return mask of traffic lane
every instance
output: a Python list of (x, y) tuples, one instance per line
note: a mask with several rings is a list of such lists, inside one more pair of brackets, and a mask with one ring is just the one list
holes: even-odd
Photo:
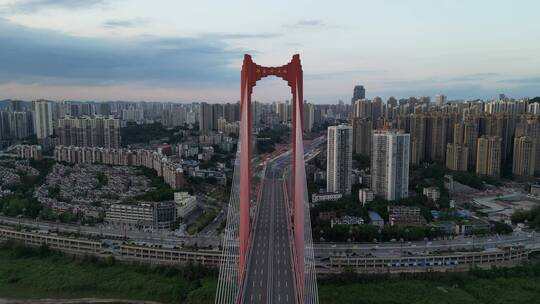
[(268, 235), (270, 232), (270, 209), (269, 207), (273, 190), (270, 179), (263, 179), (263, 191), (254, 229), (253, 248), (252, 248), (246, 281), (246, 292), (244, 298), (244, 303), (266, 303), (268, 300), (268, 290), (270, 290), (268, 284), (268, 277), (269, 261), (268, 257), (270, 250), (268, 243)]
[[(254, 244), (251, 250), (251, 254), (247, 271), (246, 286), (246, 292), (243, 300), (247, 303), (263, 303), (263, 295), (260, 291), (262, 290), (262, 283), (263, 279), (261, 275), (262, 272), (257, 273), (259, 269), (265, 269), (266, 263), (265, 258), (261, 256), (261, 252), (267, 251), (261, 239), (261, 234), (257, 234), (261, 228), (261, 223), (265, 222), (265, 219), (260, 214), (265, 212), (261, 206), (258, 210), (257, 223), (256, 221), (253, 240)], [(262, 193), (263, 200), (261, 200), (261, 205), (268, 192), (268, 184), (264, 181)]]
[(118, 239), (127, 240), (135, 242), (143, 242), (156, 244), (177, 245), (198, 243), (199, 246), (212, 246), (217, 247), (221, 242), (221, 237), (205, 236), (177, 236), (171, 231), (164, 231), (148, 232), (136, 230), (122, 229), (116, 229), (106, 226), (93, 226), (75, 225), (26, 219), (20, 219), (0, 216), (0, 225), (13, 226), (23, 226), (29, 229), (33, 229), (50, 232), (77, 233), (85, 236), (100, 237), (104, 239)]
[(367, 243), (349, 244), (315, 243), (313, 248), (317, 251), (346, 250), (369, 250), (373, 249), (380, 250), (410, 249), (423, 248), (431, 248), (436, 249), (454, 247), (452, 248), (467, 247), (478, 247), (517, 243), (521, 242), (524, 243), (536, 243), (540, 241), (540, 237), (532, 236), (514, 236), (512, 237), (507, 237), (482, 240), (474, 239), (476, 240), (469, 239), (450, 241), (413, 242), (402, 243), (398, 242), (373, 244)]
[(283, 196), (282, 180), (268, 179), (263, 180), (263, 192), (258, 217), (256, 221), (255, 228), (254, 247), (252, 253), (248, 274), (246, 286), (247, 290), (243, 300), (247, 303), (293, 303), (294, 299), (294, 282), (291, 264), (291, 257), (286, 220), (286, 211)]
[(274, 300), (278, 303), (293, 303), (294, 299), (294, 278), (292, 270), (291, 252), (287, 224), (288, 217), (283, 192), (283, 185), (281, 180), (276, 180), (275, 183), (276, 195), (275, 193), (276, 201), (275, 199), (278, 224), (276, 225), (278, 233), (277, 237), (279, 246), (274, 251), (274, 255), (278, 262), (277, 267), (278, 276), (275, 278), (274, 285), (276, 287)]

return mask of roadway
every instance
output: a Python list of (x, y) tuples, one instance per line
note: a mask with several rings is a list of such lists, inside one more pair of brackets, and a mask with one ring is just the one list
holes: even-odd
[(540, 243), (540, 235), (534, 232), (515, 232), (508, 235), (495, 235), (480, 237), (456, 237), (452, 239), (446, 239), (427, 241), (403, 242), (369, 243), (315, 243), (314, 246), (315, 255), (317, 259), (327, 258), (331, 256), (391, 256), (414, 255), (423, 255), (454, 251), (475, 250), (483, 250), (505, 245), (520, 244), (526, 246), (532, 246)]
[(89, 237), (97, 237), (102, 239), (121, 240), (129, 240), (139, 244), (175, 246), (178, 247), (188, 246), (207, 247), (212, 246), (216, 251), (221, 239), (219, 236), (181, 236), (177, 235), (172, 231), (162, 231), (148, 232), (139, 230), (121, 229), (116, 229), (106, 225), (90, 226), (43, 221), (38, 221), (30, 219), (0, 216), (0, 225), (17, 226), (23, 226), (36, 230), (52, 232), (71, 233), (83, 235)]
[(266, 169), (265, 177), (262, 182), (261, 199), (257, 207), (253, 230), (253, 234), (246, 274), (243, 299), (243, 303), (295, 303), (294, 279), (292, 261), (292, 255), (289, 238), (289, 217), (284, 195), (284, 186), (280, 168), (270, 162), (270, 166)]
[[(256, 208), (253, 225), (250, 252), (247, 264), (243, 298), (244, 303), (296, 303), (293, 262), (291, 247), (290, 218), (285, 196), (285, 189), (283, 176), (286, 169), (291, 163), (291, 150), (265, 162), (266, 168), (265, 175), (262, 181), (261, 199)], [(311, 141), (305, 143), (305, 158), (311, 158), (320, 153), (319, 146), (324, 143), (326, 137), (322, 136)]]
[[(332, 255), (364, 255), (369, 254), (377, 256), (400, 254), (404, 252), (411, 252), (420, 254), (441, 251), (484, 249), (505, 245), (520, 243), (527, 246), (540, 244), (540, 237), (538, 233), (515, 232), (509, 235), (477, 237), (458, 237), (454, 239), (446, 240), (419, 241), (411, 242), (369, 243), (314, 243), (315, 258), (326, 258)], [(17, 226), (24, 226), (32, 229), (44, 231), (81, 234), (90, 237), (97, 237), (105, 239), (121, 240), (125, 239), (142, 244), (157, 244), (180, 247), (185, 246), (192, 246), (196, 243), (198, 247), (204, 247), (211, 246), (217, 250), (221, 238), (210, 236), (179, 236), (171, 232), (147, 232), (136, 230), (129, 230), (109, 229), (105, 226), (88, 226), (41, 221), (37, 221), (29, 219), (0, 216), (0, 225)]]

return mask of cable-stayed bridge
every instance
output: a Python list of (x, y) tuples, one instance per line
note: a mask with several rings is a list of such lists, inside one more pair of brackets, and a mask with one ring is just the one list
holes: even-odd
[[(255, 64), (249, 55), (245, 55), (241, 73), (240, 134), (223, 244), (223, 255), (221, 263), (215, 303), (318, 303), (317, 286), (305, 172), (303, 134), (302, 132), (303, 74), (299, 55), (295, 55), (288, 64), (277, 67), (265, 67)], [(281, 155), (267, 162), (259, 177), (260, 182), (257, 186), (253, 183), (252, 160), (252, 142), (251, 93), (257, 81), (268, 76), (276, 76), (286, 81), (291, 90), (292, 98), (292, 151)]]

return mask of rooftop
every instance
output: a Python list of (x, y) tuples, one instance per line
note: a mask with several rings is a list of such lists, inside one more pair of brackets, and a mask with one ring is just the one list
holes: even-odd
[(383, 220), (381, 216), (376, 212), (372, 211), (368, 211), (369, 218), (373, 221), (381, 221)]

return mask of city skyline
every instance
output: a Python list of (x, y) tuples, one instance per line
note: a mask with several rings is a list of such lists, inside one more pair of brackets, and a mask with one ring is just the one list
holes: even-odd
[(235, 303), (323, 304), (328, 303), (505, 303), (528, 304), (540, 298), (540, 45), (534, 38), (540, 31), (536, 16), (540, 2), (531, 0), (430, 1), (426, 0), (259, 1), (95, 0), (0, 0), (0, 299), (0, 303)]
[[(169, 1), (162, 1), (151, 7), (140, 1), (95, 0), (91, 1), (31, 0), (9, 0), (0, 5), (0, 54), (5, 58), (0, 65), (0, 98), (71, 100), (187, 101), (232, 102), (238, 100), (238, 64), (245, 52), (254, 53), (256, 60), (263, 63), (280, 62), (287, 59), (290, 53), (301, 52), (305, 69), (305, 100), (316, 103), (334, 103), (341, 99), (346, 103), (351, 97), (350, 88), (358, 83), (366, 86), (366, 98), (395, 96), (400, 97), (444, 94), (450, 99), (495, 98), (500, 92), (517, 98), (525, 96), (534, 97), (540, 86), (538, 44), (530, 39), (539, 29), (533, 18), (540, 5), (532, 1), (522, 1), (520, 5), (482, 1), (467, 4), (449, 3), (432, 6), (426, 1), (398, 3), (341, 2), (329, 15), (324, 2), (296, 3), (249, 4), (252, 14), (245, 16), (240, 13), (247, 4), (241, 1), (209, 4), (204, 1), (187, 6)], [(254, 100), (270, 101), (287, 99), (289, 93), (287, 87), (272, 78), (254, 90)], [(304, 12), (300, 18), (293, 13), (300, 9)]]

